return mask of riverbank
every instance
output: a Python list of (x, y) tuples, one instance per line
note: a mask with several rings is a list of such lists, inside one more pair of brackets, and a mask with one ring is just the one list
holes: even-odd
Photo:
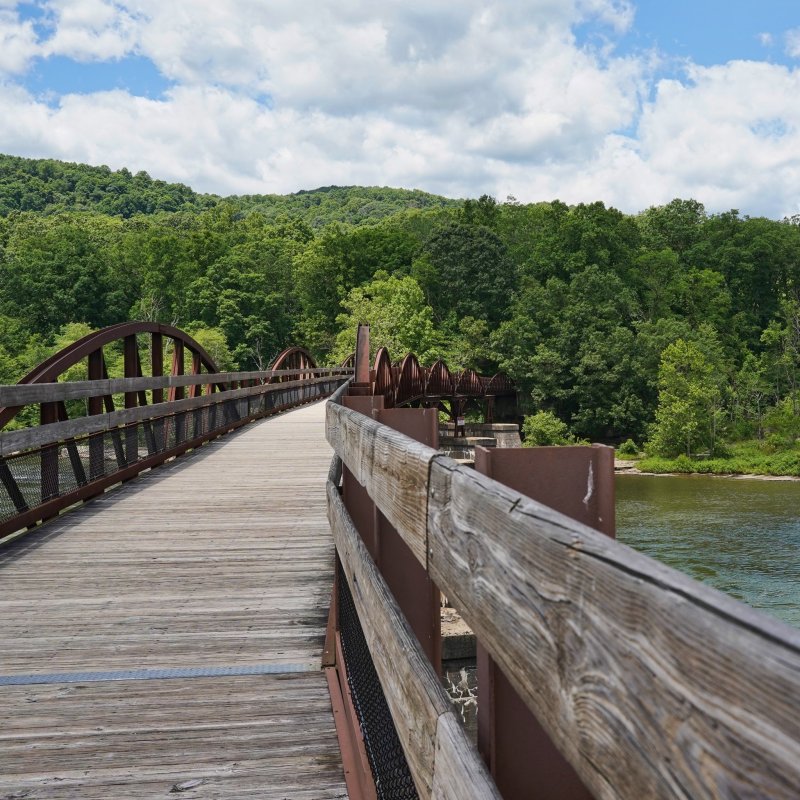
[(800, 452), (794, 450), (771, 454), (766, 454), (747, 446), (740, 446), (738, 453), (726, 458), (702, 459), (683, 456), (673, 459), (654, 457), (644, 457), (640, 459), (615, 459), (615, 471), (620, 474), (665, 475), (704, 475), (722, 477), (779, 481), (793, 481), (800, 480)]
[(718, 478), (783, 482), (800, 482), (800, 476), (788, 475), (769, 475), (752, 473), (719, 472), (673, 471), (644, 471), (635, 465), (639, 462), (617, 459), (615, 463), (615, 473), (623, 475), (634, 475), (664, 477), (675, 477), (698, 476)]

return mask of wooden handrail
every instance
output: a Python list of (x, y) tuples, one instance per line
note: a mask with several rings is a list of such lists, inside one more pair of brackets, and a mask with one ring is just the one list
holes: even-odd
[(335, 375), (352, 374), (352, 370), (337, 368), (303, 368), (299, 369), (272, 370), (249, 372), (206, 373), (168, 376), (95, 380), (32, 384), (0, 385), (0, 408), (48, 402), (55, 402), (116, 394), (127, 392), (210, 384), (215, 385), (254, 380), (267, 380), (277, 377), (290, 377), (300, 375), (312, 375), (316, 377)]
[(271, 384), (264, 384), (178, 400), (125, 409), (16, 430), (0, 432), (0, 456), (73, 438), (109, 430), (129, 423), (162, 417), (181, 412), (218, 404), (228, 400), (232, 400), (326, 382), (330, 377), (322, 377)]
[(353, 410), (337, 404), (338, 392), (326, 406), (326, 435), (331, 446), (363, 486), (421, 563), (426, 565), (426, 549), (425, 538), (427, 510), (427, 488), (429, 464), (438, 452)]
[[(800, 781), (800, 632), (435, 452), (331, 400), (327, 406), (327, 434), (331, 445), (472, 629), (596, 798), (752, 797), (795, 798)], [(328, 497), (333, 520), (340, 513), (334, 497)], [(406, 751), (412, 767), (422, 756)], [(363, 614), (381, 613), (371, 604)], [(425, 743), (410, 741), (412, 751)]]
[(329, 375), (321, 377), (264, 384), (114, 411), (110, 396), (103, 399), (108, 411), (70, 420), (57, 403), (44, 403), (46, 424), (15, 431), (0, 432), (0, 544), (6, 543), (28, 529), (79, 502), (89, 500), (116, 484), (134, 477), (143, 470), (152, 468), (252, 421), (327, 396), (345, 380), (344, 376)]

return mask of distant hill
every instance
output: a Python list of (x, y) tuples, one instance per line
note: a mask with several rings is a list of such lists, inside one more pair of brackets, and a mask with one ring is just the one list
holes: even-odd
[[(146, 172), (131, 173), (127, 168), (114, 171), (105, 166), (98, 167), (49, 159), (30, 159), (0, 154), (0, 218), (14, 211), (30, 211), (50, 214), (68, 211), (90, 211), (126, 218), (139, 214), (184, 211), (201, 211), (224, 201), (215, 195), (197, 193), (185, 185), (152, 179)], [(245, 213), (258, 212), (269, 220), (284, 217), (301, 220), (313, 228), (320, 228), (331, 222), (343, 222), (356, 225), (375, 222), (406, 209), (426, 209), (459, 206), (462, 202), (415, 190), (355, 186), (343, 187), (330, 186), (288, 195), (256, 195), (234, 196), (223, 199)]]
[(50, 213), (69, 211), (93, 211), (127, 218), (134, 215), (187, 210), (201, 210), (217, 203), (219, 198), (199, 194), (182, 184), (173, 184), (153, 179), (145, 172), (132, 173), (124, 168), (115, 172), (105, 166), (97, 167), (48, 159), (30, 159), (0, 154), (0, 216), (6, 216), (13, 211), (32, 211)]
[(247, 211), (257, 211), (269, 219), (284, 215), (302, 220), (313, 228), (319, 228), (331, 222), (342, 222), (356, 225), (375, 222), (407, 209), (429, 209), (461, 206), (463, 201), (450, 199), (420, 191), (381, 187), (339, 186), (330, 186), (286, 195), (249, 195), (227, 198)]

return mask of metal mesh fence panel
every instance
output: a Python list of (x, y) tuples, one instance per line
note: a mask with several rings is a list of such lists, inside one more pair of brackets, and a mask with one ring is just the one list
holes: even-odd
[(377, 674), (362, 629), (343, 570), (339, 564), (338, 587), (340, 635), (348, 682), (353, 701), (359, 720), (379, 800), (417, 800), (418, 795)]

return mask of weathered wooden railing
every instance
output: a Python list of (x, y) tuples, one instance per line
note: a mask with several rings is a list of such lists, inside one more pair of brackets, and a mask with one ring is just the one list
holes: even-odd
[[(327, 436), (336, 453), (328, 484), (329, 515), (339, 560), (400, 741), (420, 798), (498, 798), (497, 788), (465, 736), (421, 642), (417, 640), (343, 501), (339, 484), (342, 467), (364, 490), (382, 518), (398, 533), (418, 564), (455, 606), (546, 733), (572, 767), (590, 796), (598, 798), (797, 798), (800, 794), (800, 632), (697, 582), (465, 466), (342, 403), (347, 401), (345, 385), (327, 403)], [(531, 785), (525, 797), (554, 797)]]
[[(22, 408), (31, 404), (40, 406), (39, 417), (45, 424), (0, 433), (0, 539), (55, 515), (68, 506), (98, 494), (111, 486), (255, 419), (330, 395), (345, 379), (349, 370), (308, 367), (233, 373), (210, 373), (0, 386), (0, 408)], [(89, 414), (67, 420), (64, 405), (76, 399), (85, 401)], [(115, 394), (136, 400), (117, 410), (110, 400)], [(163, 393), (183, 398), (163, 402)], [(182, 397), (187, 386), (190, 397)]]

